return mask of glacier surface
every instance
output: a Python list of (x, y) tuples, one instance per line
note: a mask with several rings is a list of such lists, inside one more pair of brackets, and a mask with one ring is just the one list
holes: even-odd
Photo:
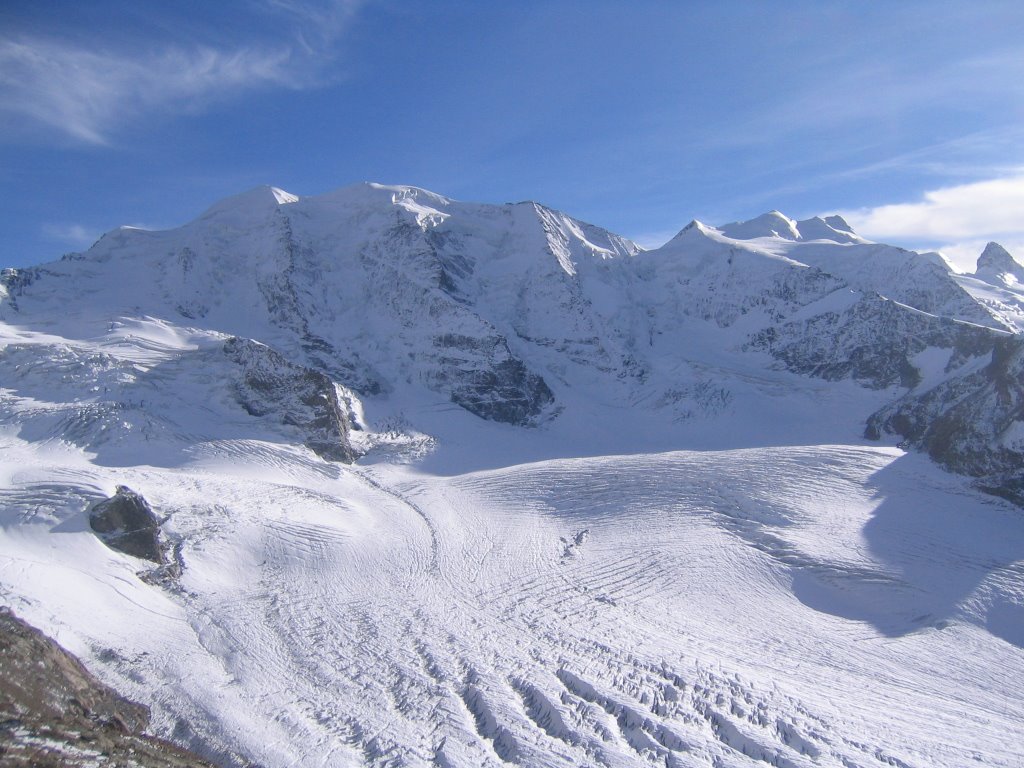
[[(499, 206), (457, 202), (417, 188), (359, 185), (310, 199), (266, 187), (220, 202), (189, 225), (165, 232), (114, 230), (84, 254), (2, 276), (0, 314), (0, 600), (54, 637), (120, 692), (152, 707), (155, 730), (226, 766), (1018, 766), (1024, 732), (1024, 516), (1012, 499), (1023, 465), (1018, 293), (1006, 270), (955, 276), (932, 257), (863, 240), (837, 217), (796, 222), (778, 213), (718, 228), (695, 222), (656, 252), (533, 202)], [(157, 517), (172, 570), (109, 548), (89, 528), (89, 511), (122, 485), (142, 494)], [(927, 456), (938, 432), (956, 461)]]

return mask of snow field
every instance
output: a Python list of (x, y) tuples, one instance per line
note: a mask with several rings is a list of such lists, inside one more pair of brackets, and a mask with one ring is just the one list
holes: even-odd
[[(1020, 648), (995, 634), (983, 606), (1020, 576), (1021, 530), (1016, 510), (966, 490), (962, 482), (894, 449), (818, 446), (551, 460), (445, 477), (387, 463), (342, 470), (275, 443), (233, 445), (227, 441), (203, 446), (188, 467), (102, 469), (72, 450), (28, 474), (9, 471), (2, 538), (3, 585), (18, 610), (48, 628), (128, 692), (154, 706), (157, 727), (230, 760), (233, 753), (270, 765), (963, 765), (1014, 765), (1021, 724)], [(166, 531), (181, 542), (186, 571), (176, 590), (145, 584), (134, 575), (138, 562), (107, 550), (87, 532), (83, 508), (116, 478), (145, 493), (158, 510), (170, 513)], [(8, 435), (4, 453), (33, 450)], [(49, 492), (34, 480), (60, 475)]]

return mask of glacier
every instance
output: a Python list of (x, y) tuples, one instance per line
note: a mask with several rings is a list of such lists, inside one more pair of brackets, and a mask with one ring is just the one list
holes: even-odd
[[(867, 241), (836, 216), (795, 221), (778, 212), (718, 227), (694, 221), (655, 251), (535, 202), (495, 205), (460, 202), (415, 187), (361, 184), (309, 198), (266, 186), (220, 202), (188, 224), (168, 231), (113, 230), (82, 254), (0, 275), (0, 600), (77, 655), (107, 684), (151, 708), (153, 730), (224, 766), (879, 766), (1018, 766), (1024, 729), (1024, 413), (1023, 297), (1012, 256), (990, 245), (975, 275), (955, 275), (938, 257)], [(110, 548), (90, 528), (90, 512), (123, 485), (142, 495), (160, 521), (160, 540), (179, 568), (170, 569)]]

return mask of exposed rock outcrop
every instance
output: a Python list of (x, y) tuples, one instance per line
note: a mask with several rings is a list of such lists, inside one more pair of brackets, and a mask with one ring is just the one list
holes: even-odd
[(554, 396), (542, 377), (531, 372), (522, 361), (513, 356), (503, 338), (495, 336), (482, 339), (458, 334), (447, 333), (434, 337), (434, 348), (440, 352), (439, 359), (442, 364), (427, 381), (434, 389), (451, 391), (451, 401), (482, 418), (522, 426), (531, 425), (554, 401)]
[(768, 352), (790, 370), (830, 380), (852, 378), (864, 385), (878, 389), (894, 386), (913, 387), (919, 383), (920, 375), (912, 358), (931, 346), (953, 350), (946, 372), (952, 372), (969, 360), (989, 353), (996, 341), (1006, 335), (983, 327), (931, 315), (875, 295), (867, 295), (845, 309), (824, 311), (807, 318), (786, 322), (767, 328), (752, 336), (747, 347)]
[(144, 733), (149, 724), (148, 708), (127, 700), (94, 678), (77, 659), (44, 635), (15, 616), (9, 609), (0, 607), (0, 764), (14, 768), (84, 768), (88, 766), (105, 765), (141, 768), (203, 768), (211, 765), (192, 753)]
[(90, 509), (90, 526), (103, 542), (111, 548), (132, 556), (149, 560), (162, 566), (167, 562), (159, 540), (160, 523), (144, 497), (125, 486), (118, 485), (114, 496), (97, 503)]
[(886, 433), (902, 436), (908, 445), (927, 452), (933, 459), (951, 471), (975, 477), (982, 488), (1024, 505), (1024, 339), (1016, 336), (999, 340), (993, 345), (990, 364), (968, 374), (949, 379), (921, 394), (911, 394), (871, 416), (866, 431), (867, 436), (876, 439)]
[(233, 337), (224, 343), (223, 354), (241, 368), (241, 375), (236, 383), (236, 396), (250, 415), (271, 418), (283, 424), (299, 428), (304, 436), (304, 444), (321, 457), (331, 461), (352, 463), (358, 455), (349, 442), (348, 415), (338, 396), (334, 383), (323, 373), (291, 363), (275, 350), (252, 340)]

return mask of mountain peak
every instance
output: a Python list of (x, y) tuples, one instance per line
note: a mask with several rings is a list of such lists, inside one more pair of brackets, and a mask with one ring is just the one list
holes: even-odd
[(714, 228), (694, 218), (661, 247), (663, 248), (670, 244), (675, 243), (683, 239), (702, 235), (707, 236)]
[(1009, 252), (1001, 245), (993, 241), (987, 243), (978, 260), (978, 268), (1002, 267), (1015, 265), (1016, 263)]
[(286, 204), (298, 202), (299, 197), (284, 190), (276, 187), (271, 187), (268, 188), (270, 192), (276, 200), (278, 204)]
[(796, 222), (777, 210), (772, 210), (753, 219), (739, 222), (734, 222), (720, 226), (718, 230), (727, 237), (737, 240), (749, 240), (763, 238), (778, 238), (791, 241), (827, 240), (839, 243), (863, 243), (867, 241), (855, 233), (847, 222), (840, 216), (834, 215), (823, 218), (817, 216)]
[(393, 204), (398, 204), (408, 200), (418, 201), (440, 206), (445, 206), (451, 203), (451, 199), (426, 189), (409, 185), (392, 185), (373, 182), (365, 182), (362, 186), (369, 189), (391, 194)]
[(1005, 282), (1007, 276), (1012, 276), (1016, 282), (1024, 282), (1024, 266), (1018, 263), (1004, 247), (995, 242), (989, 242), (978, 259), (975, 276), (985, 279), (997, 278)]
[(797, 240), (801, 238), (796, 222), (777, 210), (772, 210), (753, 219), (740, 222), (731, 222), (717, 228), (729, 238), (743, 240), (767, 237), (776, 237), (788, 240)]
[(860, 243), (866, 241), (855, 233), (847, 222), (841, 216), (835, 215), (824, 218), (817, 216), (796, 222), (796, 226), (801, 240), (828, 240), (840, 243)]
[(696, 219), (692, 219), (678, 234), (695, 230), (702, 233), (707, 233), (712, 227)]
[(852, 228), (841, 215), (832, 215), (830, 216), (824, 217), (823, 221), (833, 229), (851, 234), (855, 234)]
[(299, 197), (284, 190), (270, 185), (262, 185), (241, 193), (225, 198), (213, 204), (199, 217), (204, 219), (227, 213), (237, 213), (273, 210), (282, 205), (294, 203), (299, 201)]

